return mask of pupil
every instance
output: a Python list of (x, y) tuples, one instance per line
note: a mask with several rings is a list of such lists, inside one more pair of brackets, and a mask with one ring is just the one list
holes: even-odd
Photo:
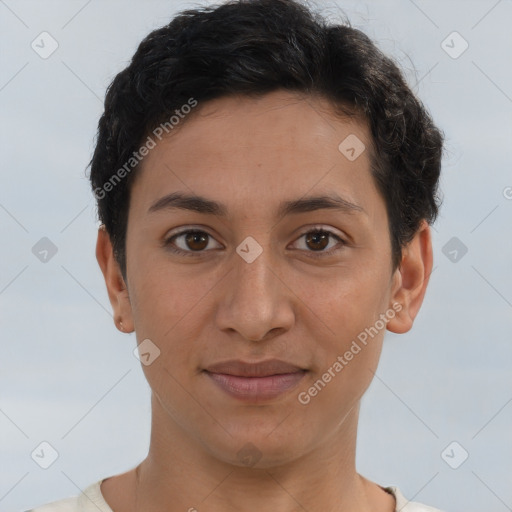
[(313, 234), (308, 234), (307, 239), (307, 243), (313, 242), (313, 244), (318, 244), (319, 238), (323, 242), (327, 242), (327, 243), (320, 243), (321, 247), (317, 248), (318, 249), (324, 249), (328, 244), (328, 239), (329, 235), (328, 233), (321, 232), (317, 232)]
[[(189, 233), (186, 238), (187, 245), (188, 245), (190, 249), (197, 250), (204, 249), (207, 245), (206, 235), (204, 233), (192, 232), (194, 233)], [(194, 244), (198, 242), (199, 243), (199, 247), (194, 247)], [(203, 243), (201, 245), (201, 241), (202, 239)]]

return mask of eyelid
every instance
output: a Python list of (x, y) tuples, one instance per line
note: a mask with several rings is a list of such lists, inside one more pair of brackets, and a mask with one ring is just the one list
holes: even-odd
[(348, 245), (348, 241), (331, 228), (328, 228), (323, 225), (314, 225), (308, 227), (299, 234), (295, 241), (312, 232), (321, 232), (329, 235), (334, 238), (338, 240), (338, 245), (341, 244), (341, 247), (335, 247), (328, 250), (318, 251), (313, 251), (299, 250), (305, 252), (311, 257), (327, 257), (333, 254), (338, 252)]
[(205, 228), (201, 226), (189, 226), (185, 228), (175, 232), (171, 232), (170, 234), (165, 236), (162, 242), (163, 247), (175, 253), (188, 256), (198, 256), (207, 252), (209, 252), (213, 249), (198, 251), (184, 250), (180, 248), (173, 246), (172, 240), (189, 233), (202, 233), (206, 234), (209, 238), (214, 240), (218, 243), (214, 236)]
[(307, 227), (300, 231), (300, 233), (297, 238), (299, 238), (311, 232), (318, 232), (316, 231), (327, 233), (332, 235), (345, 243), (348, 243), (348, 237), (330, 227), (326, 227), (326, 225), (318, 224), (307, 226)]
[[(186, 234), (193, 232), (205, 233), (208, 237), (216, 241), (215, 237), (209, 233), (207, 229), (200, 226), (190, 226), (175, 232), (173, 232), (164, 238), (163, 242), (163, 246), (175, 253), (182, 254), (182, 255), (199, 256), (212, 250), (213, 249), (198, 251), (184, 250), (180, 248), (173, 247), (172, 240)], [(323, 225), (314, 225), (306, 228), (295, 238), (294, 243), (304, 236), (312, 232), (321, 232), (329, 235), (338, 240), (338, 243), (341, 244), (341, 248), (332, 248), (326, 251), (315, 251), (299, 250), (305, 252), (314, 257), (318, 257), (327, 256), (340, 250), (348, 244), (347, 240), (332, 229), (324, 227)]]

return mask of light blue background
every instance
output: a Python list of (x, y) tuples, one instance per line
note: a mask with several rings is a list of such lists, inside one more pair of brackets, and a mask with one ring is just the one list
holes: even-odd
[[(143, 36), (167, 22), (177, 10), (201, 4), (172, 1), (45, 1), (0, 0), (0, 107), (1, 111), (0, 264), (0, 511), (17, 511), (75, 494), (91, 483), (133, 467), (146, 456), (150, 430), (150, 393), (137, 359), (132, 355), (136, 337), (119, 333), (113, 325), (107, 294), (94, 254), (97, 224), (95, 206), (85, 173), (106, 88), (116, 73), (125, 67)], [(512, 511), (512, 270), (512, 199), (512, 166), (512, 74), (510, 65), (512, 8), (511, 1), (427, 1), (397, 0), (382, 2), (318, 2), (324, 13), (336, 16), (341, 6), (354, 26), (363, 30), (402, 65), (409, 80), (447, 137), (441, 186), (445, 200), (433, 232), (435, 267), (424, 303), (413, 329), (405, 335), (387, 334), (378, 373), (363, 401), (358, 442), (358, 470), (381, 485), (398, 485), (406, 497), (451, 511)], [(51, 443), (60, 454), (55, 463), (44, 471), (29, 456), (42, 440)], [(56, 52), (44, 61), (31, 49), (31, 41), (46, 30), (60, 43)], [(470, 454), (458, 470), (449, 467), (440, 454), (454, 440)], [(458, 59), (450, 58), (440, 43), (455, 30), (470, 44)], [(59, 248), (57, 254), (44, 265), (30, 250), (45, 235)], [(455, 264), (444, 255), (441, 248), (455, 235), (469, 248), (467, 254)]]

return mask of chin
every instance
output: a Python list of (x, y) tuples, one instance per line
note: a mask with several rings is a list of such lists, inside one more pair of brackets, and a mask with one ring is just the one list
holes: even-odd
[(242, 468), (266, 469), (287, 464), (300, 457), (300, 455), (309, 451), (306, 446), (303, 446), (304, 440), (303, 435), (295, 439), (292, 434), (292, 430), (297, 434), (297, 428), (283, 431), (277, 436), (276, 422), (271, 425), (265, 425), (260, 428), (239, 429), (236, 434), (229, 436), (223, 436), (222, 441), (214, 443), (215, 447), (210, 444), (210, 451), (213, 456), (226, 463)]

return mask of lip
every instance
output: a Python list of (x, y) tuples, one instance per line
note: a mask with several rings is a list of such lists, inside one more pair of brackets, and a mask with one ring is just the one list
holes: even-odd
[(305, 370), (305, 369), (293, 364), (277, 359), (270, 359), (252, 363), (239, 360), (230, 360), (214, 364), (206, 368), (206, 372), (244, 377), (265, 377), (269, 376), (294, 373)]
[(275, 359), (254, 363), (250, 363), (239, 360), (231, 360), (209, 366), (204, 372), (218, 387), (231, 396), (244, 401), (258, 402), (273, 399), (296, 386), (306, 373), (306, 370), (290, 363)]
[(217, 373), (211, 373), (206, 370), (206, 373), (213, 381), (217, 386), (231, 396), (241, 400), (255, 402), (270, 400), (276, 398), (283, 393), (296, 386), (306, 373), (306, 371), (300, 371), (292, 373), (267, 376), (265, 377), (243, 377)]

